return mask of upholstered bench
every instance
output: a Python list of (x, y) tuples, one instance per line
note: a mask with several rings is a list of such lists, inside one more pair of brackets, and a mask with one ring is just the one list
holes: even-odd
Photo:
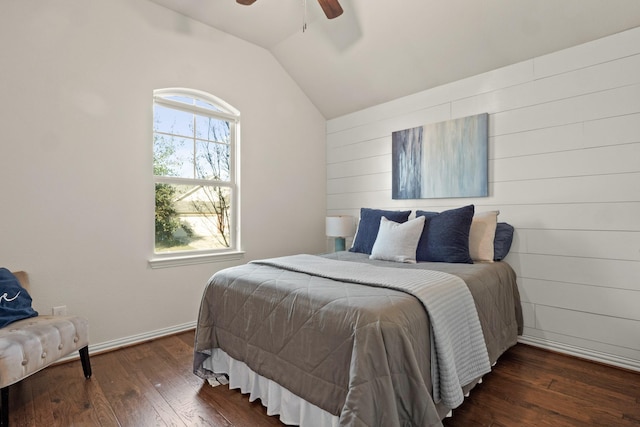
[[(81, 361), (85, 377), (90, 379), (91, 371), (88, 349), (88, 321), (82, 317), (74, 316), (57, 316), (43, 315), (16, 321), (0, 329), (0, 386), (1, 410), (0, 425), (8, 427), (9, 413), (8, 401), (9, 397), (9, 386), (16, 383), (74, 352), (79, 351)], [(28, 278), (25, 272), (14, 273), (24, 288), (28, 290)]]

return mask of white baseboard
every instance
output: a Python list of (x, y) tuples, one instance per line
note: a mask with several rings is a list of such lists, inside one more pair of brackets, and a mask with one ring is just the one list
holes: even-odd
[(585, 359), (634, 371), (640, 372), (640, 361), (619, 356), (574, 346), (566, 344), (530, 336), (520, 336), (518, 342), (574, 356)]
[[(101, 343), (94, 345), (89, 344), (89, 351), (90, 355), (116, 350), (120, 348), (131, 346), (155, 339), (175, 334), (193, 329), (196, 327), (196, 322), (194, 321), (183, 324), (135, 335)], [(64, 362), (80, 358), (77, 352), (63, 358), (59, 362)]]

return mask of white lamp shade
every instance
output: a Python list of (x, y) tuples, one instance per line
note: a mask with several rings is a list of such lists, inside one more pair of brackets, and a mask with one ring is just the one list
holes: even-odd
[(349, 237), (354, 235), (355, 231), (355, 224), (354, 217), (350, 216), (330, 216), (326, 218), (326, 236), (331, 237)]

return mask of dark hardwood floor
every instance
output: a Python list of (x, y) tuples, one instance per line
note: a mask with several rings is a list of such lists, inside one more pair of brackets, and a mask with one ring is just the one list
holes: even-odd
[[(106, 353), (92, 356), (93, 377), (89, 380), (84, 379), (80, 362), (76, 361), (50, 367), (13, 386), (10, 390), (11, 426), (128, 426), (135, 427), (158, 426), (282, 426), (276, 418), (270, 417), (258, 402), (249, 403), (247, 396), (223, 386), (213, 388), (192, 373), (193, 331)], [(500, 427), (523, 426), (640, 426), (640, 374), (561, 355), (520, 344), (504, 354), (494, 369), (444, 424), (448, 427), (461, 426), (491, 426)]]

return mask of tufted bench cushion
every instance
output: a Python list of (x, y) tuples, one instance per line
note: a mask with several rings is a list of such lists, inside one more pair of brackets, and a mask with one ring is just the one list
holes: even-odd
[(39, 316), (17, 321), (0, 329), (0, 387), (6, 387), (15, 383), (72, 353), (79, 350), (88, 345), (88, 321), (82, 317), (74, 316)]

